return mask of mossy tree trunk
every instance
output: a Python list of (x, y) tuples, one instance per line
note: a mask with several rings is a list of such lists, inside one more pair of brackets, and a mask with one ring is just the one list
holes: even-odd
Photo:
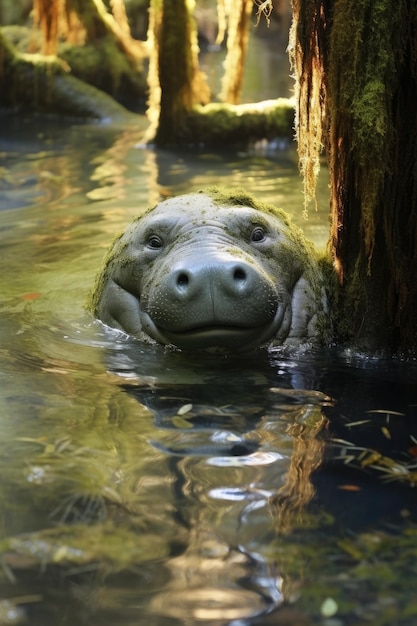
[(189, 0), (151, 0), (149, 37), (150, 57), (149, 81), (150, 87), (149, 115), (151, 122), (150, 134), (154, 135), (153, 140), (160, 145), (176, 143), (178, 136), (183, 134), (186, 117), (194, 105), (207, 103), (210, 98), (209, 91), (204, 78), (198, 67), (198, 52), (196, 28), (192, 14)]
[(340, 284), (338, 325), (339, 337), (364, 350), (408, 354), (417, 352), (417, 8), (414, 0), (293, 0), (294, 20), (292, 35), (292, 54), (297, 77), (298, 97), (297, 126), (301, 166), (306, 179), (307, 192), (314, 193), (314, 182), (321, 143), (325, 145), (329, 161), (331, 192), (331, 230), (330, 247)]

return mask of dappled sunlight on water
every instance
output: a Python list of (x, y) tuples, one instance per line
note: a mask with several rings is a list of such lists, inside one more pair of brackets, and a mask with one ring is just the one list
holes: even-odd
[(265, 624), (335, 624), (413, 624), (415, 614), (411, 541), (416, 533), (415, 468), (416, 364), (388, 363), (334, 350), (261, 350), (245, 356), (188, 355), (151, 344), (141, 344), (93, 320), (83, 307), (101, 260), (114, 236), (138, 215), (164, 197), (214, 184), (243, 185), (261, 199), (285, 207), (318, 246), (327, 240), (327, 182), (320, 181), (319, 210), (304, 220), (301, 187), (293, 149), (262, 155), (256, 152), (215, 154), (149, 150), (140, 145), (142, 129), (134, 127), (63, 126), (38, 120), (11, 121), (0, 142), (4, 181), (0, 189), (1, 303), (0, 493), (1, 517), (0, 624), (73, 624), (183, 626), (205, 623), (220, 626), (261, 626)]

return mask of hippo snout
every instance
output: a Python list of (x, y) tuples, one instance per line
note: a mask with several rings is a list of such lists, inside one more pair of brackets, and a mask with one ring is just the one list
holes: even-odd
[(210, 259), (201, 254), (201, 258), (186, 259), (178, 262), (165, 272), (157, 287), (154, 286), (148, 297), (142, 298), (142, 305), (155, 324), (163, 331), (174, 332), (188, 332), (196, 329), (221, 327), (226, 328), (250, 328), (259, 327), (271, 321), (275, 316), (278, 305), (278, 297), (273, 280), (260, 266), (222, 255), (218, 258)]
[(172, 296), (181, 299), (190, 299), (195, 297), (201, 291), (209, 288), (225, 296), (232, 297), (250, 296), (257, 286), (257, 281), (262, 279), (247, 263), (231, 261), (220, 261), (211, 263), (199, 263), (191, 267), (187, 265), (177, 268), (173, 271), (168, 285), (172, 290)]
[(247, 267), (242, 264), (236, 264), (232, 263), (227, 267), (222, 266), (218, 267), (214, 266), (213, 268), (201, 267), (196, 270), (191, 270), (187, 268), (177, 270), (173, 278), (175, 291), (179, 297), (192, 297), (194, 290), (204, 286), (205, 280), (219, 282), (224, 290), (232, 294), (238, 294), (250, 288), (251, 272)]

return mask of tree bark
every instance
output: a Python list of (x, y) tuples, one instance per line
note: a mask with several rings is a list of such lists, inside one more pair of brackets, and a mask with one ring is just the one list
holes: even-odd
[(339, 281), (337, 330), (339, 339), (368, 352), (409, 355), (417, 353), (417, 31), (417, 6), (414, 0), (293, 0), (294, 20), (292, 35), (292, 54), (297, 77), (298, 116), (297, 124), (302, 166), (309, 180), (307, 187), (313, 192), (317, 158), (321, 144), (325, 145), (329, 162), (331, 195), (331, 226), (330, 249)]
[[(121, 22), (116, 20), (114, 16), (107, 10), (105, 5), (102, 0), (66, 0), (66, 9), (68, 13), (74, 12), (86, 31), (86, 42), (92, 42), (103, 37), (112, 37), (122, 52), (124, 53), (137, 64), (138, 68), (141, 68), (143, 59), (146, 55), (143, 43), (132, 38), (130, 32), (125, 15)], [(117, 8), (117, 4), (113, 1), (113, 5)]]
[(253, 0), (240, 0), (230, 6), (230, 13), (227, 18), (228, 29), (227, 40), (227, 54), (224, 64), (225, 70), (222, 82), (222, 89), (220, 97), (222, 101), (232, 104), (239, 104), (241, 97), (243, 83), (244, 71), (250, 27), (250, 19), (252, 12), (253, 4)]
[(176, 143), (186, 124), (186, 116), (195, 104), (205, 104), (210, 98), (205, 79), (198, 67), (196, 27), (189, 6), (189, 0), (152, 0), (151, 4), (149, 42), (151, 48), (149, 74), (150, 96), (148, 113), (151, 123), (149, 134), (157, 144), (164, 145)]

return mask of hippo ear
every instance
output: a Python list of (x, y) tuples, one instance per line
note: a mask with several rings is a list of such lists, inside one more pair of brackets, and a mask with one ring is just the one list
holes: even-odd
[(140, 302), (138, 298), (124, 289), (112, 279), (109, 279), (104, 288), (99, 301), (97, 313), (99, 319), (107, 325), (125, 332), (132, 335), (137, 336), (141, 333), (140, 312)]

